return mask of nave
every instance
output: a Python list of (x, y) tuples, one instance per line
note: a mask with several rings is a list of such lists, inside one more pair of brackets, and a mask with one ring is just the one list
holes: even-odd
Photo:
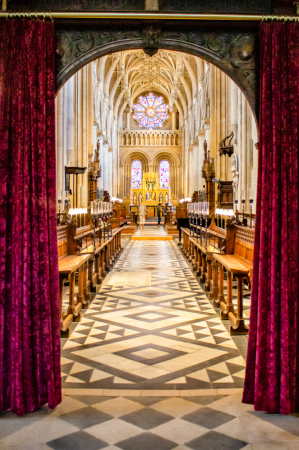
[(9, 412), (1, 414), (0, 449), (11, 450), (80, 449), (97, 450), (136, 450), (169, 449), (182, 450), (193, 449), (207, 450), (218, 448), (225, 450), (296, 450), (299, 445), (298, 419), (293, 415), (286, 417), (255, 412), (252, 406), (241, 404), (244, 377), (247, 336), (231, 337), (198, 282), (191, 267), (177, 245), (177, 241), (163, 241), (122, 239), (123, 251), (79, 323), (72, 323), (70, 339), (62, 338), (62, 358), (63, 402), (52, 412), (45, 406), (19, 419)]

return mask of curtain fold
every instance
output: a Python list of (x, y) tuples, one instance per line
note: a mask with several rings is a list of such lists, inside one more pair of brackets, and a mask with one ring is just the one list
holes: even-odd
[(260, 28), (260, 114), (259, 157), (257, 207), (250, 324), (248, 352), (243, 402), (253, 404), (255, 409), (272, 413), (288, 414), (299, 410), (299, 272), (299, 267), (298, 168), (299, 88), (299, 23), (261, 23)]
[(55, 106), (55, 43), (54, 24), (41, 21), (7, 20), (0, 24), (0, 410), (10, 409), (20, 415), (33, 410), (47, 403), (53, 409), (61, 400), (59, 303), (59, 287), (56, 218)]

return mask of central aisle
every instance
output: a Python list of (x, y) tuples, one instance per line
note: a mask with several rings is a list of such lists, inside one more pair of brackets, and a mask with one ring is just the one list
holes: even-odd
[(181, 253), (173, 241), (131, 241), (112, 271), (106, 278), (100, 291), (63, 348), (62, 357), (63, 387), (74, 389), (102, 389), (106, 390), (123, 389), (137, 390), (144, 395), (148, 391), (159, 390), (178, 395), (179, 391), (188, 390), (191, 395), (201, 395), (200, 391), (223, 394), (226, 389), (243, 388), (245, 361), (206, 297)]
[(69, 340), (65, 339), (62, 353), (63, 401), (55, 410), (51, 411), (45, 406), (21, 419), (8, 412), (2, 414), (0, 428), (0, 450), (101, 450), (278, 450), (297, 450), (299, 441), (297, 417), (273, 415), (255, 412), (252, 406), (241, 404), (244, 373), (244, 360), (199, 286), (191, 270), (173, 241), (130, 241), (124, 252), (81, 321), (75, 328)]

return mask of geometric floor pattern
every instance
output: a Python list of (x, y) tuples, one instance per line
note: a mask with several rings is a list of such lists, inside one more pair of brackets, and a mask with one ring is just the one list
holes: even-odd
[(7, 411), (0, 414), (0, 450), (173, 450), (299, 450), (298, 415), (284, 416), (253, 411), (253, 406), (241, 403), (245, 361), (207, 300), (180, 252), (173, 241), (130, 241), (120, 258), (80, 323), (76, 324), (70, 339), (62, 339), (63, 400), (55, 410), (49, 410), (47, 406), (19, 418)]
[(199, 285), (183, 256), (173, 241), (130, 241), (114, 268), (107, 278), (81, 321), (75, 328), (71, 336), (64, 344), (62, 354), (63, 388), (154, 390), (176, 389), (185, 390), (242, 388), (245, 374), (245, 362), (238, 349)]
[(187, 448), (191, 449), (210, 450), (214, 448), (220, 448), (226, 450), (237, 450), (247, 448), (247, 443), (241, 435), (240, 430), (229, 431), (232, 427), (236, 428), (236, 415), (222, 411), (226, 398), (219, 396), (215, 397), (211, 396), (194, 398), (129, 397), (117, 398), (88, 398), (80, 396), (74, 396), (70, 398), (77, 403), (77, 409), (60, 416), (61, 421), (65, 423), (65, 429), (71, 429), (72, 433), (47, 441), (47, 447), (57, 450), (84, 448), (91, 450), (105, 449), (142, 450), (166, 450)]

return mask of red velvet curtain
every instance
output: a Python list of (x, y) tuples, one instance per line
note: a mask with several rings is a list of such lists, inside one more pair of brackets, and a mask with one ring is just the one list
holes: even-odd
[(253, 404), (256, 410), (287, 414), (299, 410), (299, 259), (298, 176), (299, 88), (299, 23), (262, 23), (260, 29), (260, 42), (261, 54), (259, 163), (256, 228), (249, 342), (245, 384), (243, 402)]
[(59, 310), (59, 288), (55, 197), (56, 192), (55, 133), (55, 70), (54, 24), (41, 21), (7, 20), (0, 23), (0, 297), (0, 410), (10, 409), (20, 415), (48, 403), (50, 408), (54, 408), (61, 400), (60, 355)]

